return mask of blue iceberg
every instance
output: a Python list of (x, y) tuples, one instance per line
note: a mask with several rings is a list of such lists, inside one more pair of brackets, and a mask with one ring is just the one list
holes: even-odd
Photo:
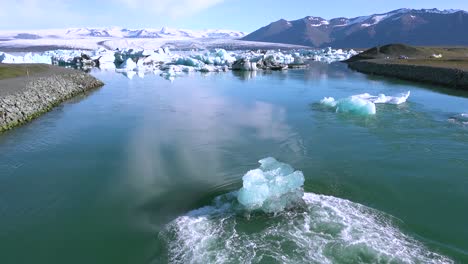
[(261, 165), (260, 168), (247, 172), (243, 177), (243, 186), (239, 191), (237, 199), (248, 211), (257, 210), (261, 210), (267, 213), (276, 213), (288, 208), (292, 207), (302, 202), (303, 192), (304, 177), (301, 171), (295, 171), (290, 165), (280, 162), (273, 158), (269, 157), (258, 161)]

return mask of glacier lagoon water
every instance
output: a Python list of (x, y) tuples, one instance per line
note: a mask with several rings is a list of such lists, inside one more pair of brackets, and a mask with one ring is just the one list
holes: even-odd
[[(92, 72), (107, 84), (103, 88), (66, 103), (27, 125), (0, 135), (0, 263), (188, 263), (226, 262), (231, 263), (355, 263), (435, 263), (468, 262), (468, 126), (457, 118), (468, 112), (468, 94), (430, 86), (367, 76), (353, 72), (339, 64), (314, 64), (308, 69), (280, 72), (193, 74), (169, 82), (157, 76), (149, 75), (131, 80), (113, 72)], [(236, 191), (243, 186), (242, 178), (248, 171), (258, 168), (258, 161), (270, 155), (304, 174), (304, 202), (301, 206), (273, 214), (239, 211)], [(411, 91), (408, 102), (400, 105), (376, 105), (376, 114), (369, 116), (338, 113), (320, 105), (320, 100), (328, 96), (343, 98), (362, 93), (393, 95)]]

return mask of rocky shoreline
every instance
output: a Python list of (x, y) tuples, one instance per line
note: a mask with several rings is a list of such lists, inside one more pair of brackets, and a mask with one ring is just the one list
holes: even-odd
[(48, 71), (31, 76), (25, 76), (0, 80), (0, 132), (8, 130), (14, 127), (25, 123), (49, 111), (55, 106), (72, 97), (90, 90), (104, 85), (101, 81), (86, 73), (80, 71), (55, 67), (51, 66)]
[(468, 90), (468, 71), (462, 69), (442, 67), (406, 64), (387, 62), (382, 62), (378, 60), (363, 60), (359, 61), (347, 62), (349, 68), (364, 73), (384, 76), (419, 82), (441, 85), (458, 89)]

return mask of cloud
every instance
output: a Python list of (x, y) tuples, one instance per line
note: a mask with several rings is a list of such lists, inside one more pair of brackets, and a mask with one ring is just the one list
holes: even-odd
[(117, 18), (125, 14), (130, 17), (136, 22), (139, 20), (144, 21), (156, 15), (158, 20), (169, 19), (178, 19), (196, 14), (206, 9), (214, 6), (227, 0), (103, 0), (99, 1), (87, 0), (82, 0), (78, 1), (72, 0), (0, 0), (0, 28), (5, 29), (17, 29), (21, 28), (26, 29), (60, 27), (67, 27), (75, 25), (92, 24), (107, 24), (112, 23)]
[(195, 14), (201, 11), (211, 7), (224, 1), (225, 0), (181, 0), (177, 1), (171, 0), (160, 0), (156, 1), (152, 0), (116, 0), (129, 7), (135, 9), (139, 9), (149, 11), (156, 14), (161, 15), (167, 15), (173, 18), (178, 18)]
[(50, 0), (46, 1), (40, 0), (0, 0), (0, 23), (1, 27), (5, 28), (14, 26), (15, 28), (36, 27), (51, 25), (51, 24), (60, 25), (67, 21), (76, 21), (85, 18), (79, 13), (73, 11), (72, 6), (75, 1), (69, 0)]

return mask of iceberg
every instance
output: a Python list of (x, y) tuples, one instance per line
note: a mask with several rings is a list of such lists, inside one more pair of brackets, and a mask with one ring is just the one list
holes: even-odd
[(194, 67), (203, 67), (205, 64), (202, 62), (196, 59), (189, 57), (179, 57), (175, 62), (176, 65), (182, 65)]
[(0, 63), (14, 63), (12, 64), (19, 63), (35, 63), (52, 64), (52, 60), (50, 56), (37, 54), (29, 53), (24, 54), (26, 55), (20, 56), (16, 56), (1, 52), (0, 53)]
[(115, 56), (114, 52), (108, 51), (101, 53), (99, 57), (98, 58), (99, 64), (99, 68), (102, 69), (114, 69), (116, 68), (115, 63)]
[(303, 191), (304, 177), (301, 171), (295, 171), (289, 164), (278, 162), (275, 158), (270, 157), (258, 161), (261, 164), (260, 168), (247, 172), (243, 177), (243, 186), (239, 191), (237, 199), (248, 211), (257, 210), (261, 210), (267, 213), (276, 213), (295, 206), (302, 201)]
[(376, 104), (393, 104), (398, 105), (406, 102), (410, 95), (410, 91), (406, 92), (397, 96), (387, 96), (384, 94), (379, 94), (378, 96), (374, 96), (367, 93), (355, 95), (347, 98), (336, 100), (332, 97), (326, 97), (321, 100), (320, 104), (330, 108), (335, 108), (337, 113), (348, 113), (360, 115), (372, 115), (376, 114)]
[(346, 98), (338, 101), (336, 105), (336, 112), (339, 113), (348, 113), (360, 115), (375, 115), (376, 113), (376, 107), (374, 103), (370, 101), (365, 100), (358, 97), (349, 97), (351, 98)]
[(241, 60), (237, 60), (232, 66), (232, 70), (247, 71), (255, 71), (257, 70), (257, 66), (256, 62), (252, 62), (248, 59), (239, 59)]
[(337, 113), (347, 113), (359, 115), (372, 115), (376, 114), (376, 107), (374, 103), (361, 98), (352, 96), (352, 97), (336, 100), (332, 97), (326, 97), (320, 101), (321, 104), (327, 107), (331, 108), (335, 108)]
[(328, 107), (336, 107), (337, 103), (337, 101), (332, 97), (326, 97), (320, 101), (320, 103)]
[(219, 66), (231, 66), (236, 60), (236, 58), (223, 49), (217, 49), (213, 52), (207, 52), (204, 54), (199, 54), (191, 55), (190, 57), (201, 62), (205, 64)]
[(137, 69), (137, 64), (130, 58), (129, 58), (121, 64), (118, 70), (121, 71), (135, 71), (133, 70)]

